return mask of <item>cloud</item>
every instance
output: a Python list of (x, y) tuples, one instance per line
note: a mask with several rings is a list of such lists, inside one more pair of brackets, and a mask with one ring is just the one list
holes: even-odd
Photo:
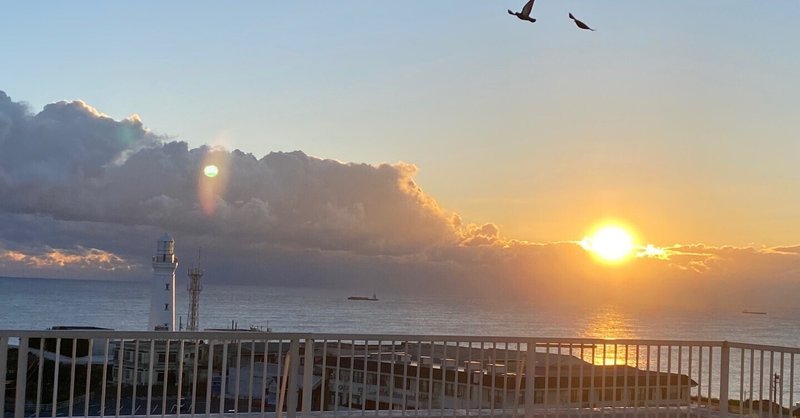
[(31, 269), (41, 272), (45, 272), (51, 276), (60, 277), (67, 277), (74, 274), (80, 274), (82, 270), (113, 272), (119, 270), (125, 270), (140, 269), (141, 265), (131, 263), (119, 256), (110, 252), (93, 248), (84, 248), (79, 246), (69, 249), (52, 248), (45, 246), (45, 247), (20, 251), (0, 247), (0, 267), (19, 272), (27, 269)]
[(74, 181), (88, 181), (102, 176), (104, 169), (115, 162), (122, 160), (128, 154), (158, 142), (158, 138), (144, 129), (140, 119), (136, 116), (120, 121), (114, 120), (81, 101), (59, 102), (47, 105), (37, 115), (31, 115), (25, 105), (13, 102), (4, 92), (0, 91), (0, 165), (5, 183), (33, 186), (44, 184), (51, 186)]
[(505, 242), (500, 237), (500, 231), (497, 225), (491, 223), (487, 223), (480, 226), (472, 224), (459, 227), (460, 240), (460, 244), (464, 246), (478, 246), (504, 244)]
[[(108, 249), (124, 258), (146, 257), (151, 250), (131, 241), (143, 239), (144, 231), (154, 234), (144, 240), (148, 244), (165, 229), (179, 238), (179, 246), (202, 245), (210, 256), (230, 256), (229, 264), (256, 264), (268, 254), (315, 251), (336, 253), (338, 257), (392, 257), (398, 260), (414, 259), (434, 247), (497, 239), (497, 229), (454, 224), (454, 214), (444, 210), (415, 183), (416, 166), (405, 163), (371, 165), (347, 163), (308, 156), (301, 152), (274, 152), (260, 158), (246, 152), (206, 147), (190, 149), (186, 142), (165, 140), (144, 128), (138, 116), (116, 121), (81, 101), (53, 103), (34, 115), (24, 104), (12, 101), (5, 93), (0, 93), (0, 194), (14, 198), (0, 200), (0, 227), (9, 238), (24, 243)], [(220, 167), (220, 175), (212, 179), (202, 175), (204, 166), (211, 162)], [(45, 223), (51, 226), (47, 231), (38, 226)]]
[[(273, 152), (261, 157), (246, 152), (203, 146), (191, 149), (186, 142), (169, 140), (146, 129), (138, 115), (116, 121), (81, 101), (53, 103), (36, 113), (0, 92), (0, 229), (0, 275), (59, 276), (147, 279), (155, 240), (166, 230), (174, 235), (182, 266), (191, 263), (197, 248), (202, 246), (208, 281), (424, 291), (435, 290), (476, 294), (531, 297), (544, 303), (581, 304), (613, 300), (628, 304), (695, 304), (708, 302), (710, 294), (717, 303), (747, 303), (752, 298), (777, 298), (792, 304), (789, 289), (797, 290), (800, 247), (752, 248), (716, 247), (699, 244), (641, 248), (641, 257), (617, 267), (599, 266), (577, 242), (531, 243), (506, 237), (495, 223), (472, 224), (441, 206), (413, 180), (418, 168), (409, 163), (359, 164), (314, 157), (301, 152)], [(203, 176), (203, 168), (211, 163), (220, 168), (218, 177)], [(783, 291), (772, 290), (769, 285), (778, 283)]]

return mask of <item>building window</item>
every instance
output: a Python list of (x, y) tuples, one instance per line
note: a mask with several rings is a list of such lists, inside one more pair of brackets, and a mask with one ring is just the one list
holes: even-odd
[(169, 305), (167, 302), (164, 306), (164, 310), (167, 311), (169, 310)]
[(641, 401), (642, 400), (647, 400), (648, 398), (646, 389), (642, 388), (641, 387), (638, 391), (638, 395), (637, 399)]
[(453, 396), (454, 390), (453, 384), (451, 383), (445, 383), (445, 388), (444, 386), (445, 392), (445, 396)]
[(533, 392), (533, 403), (544, 403), (544, 392), (540, 390), (535, 391), (537, 392)]
[(169, 291), (170, 289), (170, 283), (165, 283), (165, 290)]
[(606, 389), (603, 394), (603, 401), (612, 401), (613, 399), (613, 390), (611, 389)]

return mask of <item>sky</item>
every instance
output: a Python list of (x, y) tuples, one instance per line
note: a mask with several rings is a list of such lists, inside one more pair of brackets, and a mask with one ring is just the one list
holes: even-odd
[[(795, 133), (800, 86), (799, 1), (536, 1), (533, 25), (506, 14), (506, 9), (520, 10), (522, 2), (454, 1), (428, 2), (179, 2), (6, 4), (0, 31), (0, 209), (0, 275), (146, 278), (153, 240), (169, 229), (183, 248), (208, 247), (208, 267), (219, 279), (359, 287), (382, 276), (380, 287), (485, 287), (486, 278), (504, 277), (501, 289), (523, 289), (524, 294), (560, 294), (584, 302), (596, 288), (616, 295), (634, 280), (641, 295), (728, 282), (732, 299), (763, 292), (784, 296), (800, 282), (800, 171), (796, 168), (800, 145)], [(595, 225), (613, 218), (634, 233), (639, 247), (658, 250), (613, 267), (593, 260), (579, 244)], [(215, 187), (197, 174), (210, 160), (222, 166)], [(597, 30), (581, 32), (566, 16), (571, 12)]]

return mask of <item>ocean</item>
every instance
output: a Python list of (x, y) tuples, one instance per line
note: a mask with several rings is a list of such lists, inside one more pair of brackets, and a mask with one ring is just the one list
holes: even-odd
[[(206, 283), (200, 297), (200, 328), (230, 328), (233, 320), (240, 328), (259, 326), (278, 332), (361, 333), (387, 334), (495, 336), (575, 337), (662, 339), (721, 340), (800, 347), (800, 309), (771, 309), (767, 315), (748, 315), (741, 312), (743, 307), (709, 310), (701, 306), (690, 310), (637, 310), (613, 305), (579, 306), (539, 305), (516, 298), (506, 300), (439, 294), (409, 295), (378, 293), (379, 301), (348, 301), (351, 292), (338, 289), (317, 289), (286, 287), (222, 285)], [(145, 330), (150, 301), (149, 282), (14, 278), (0, 278), (0, 329), (39, 330), (58, 325), (95, 326), (123, 330)], [(189, 295), (184, 286), (177, 287), (177, 313), (186, 321)], [(370, 289), (362, 295), (372, 295)]]

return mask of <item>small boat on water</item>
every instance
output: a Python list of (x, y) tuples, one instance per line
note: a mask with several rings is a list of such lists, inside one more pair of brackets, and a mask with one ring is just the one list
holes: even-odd
[(754, 311), (746, 310), (746, 309), (741, 312), (744, 314), (751, 314), (760, 315), (764, 315), (768, 314), (766, 312), (758, 311)]
[(374, 293), (371, 298), (366, 296), (352, 296), (348, 297), (348, 300), (361, 301), (377, 301), (379, 300), (376, 295), (375, 293)]

